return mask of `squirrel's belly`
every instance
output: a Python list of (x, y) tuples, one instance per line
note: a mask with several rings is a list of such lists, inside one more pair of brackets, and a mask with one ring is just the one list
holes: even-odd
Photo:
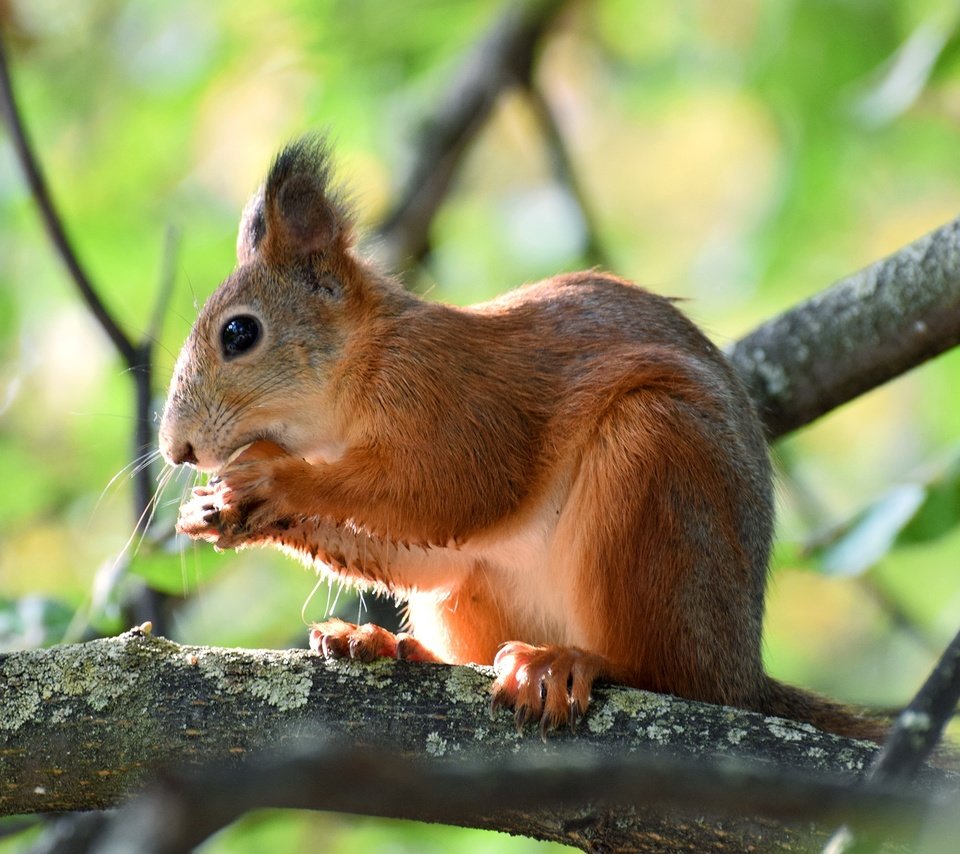
[(537, 644), (583, 645), (584, 639), (578, 624), (575, 604), (571, 600), (574, 588), (575, 556), (572, 550), (560, 554), (556, 534), (563, 499), (555, 492), (526, 513), (521, 521), (504, 529), (498, 528), (468, 540), (462, 550), (475, 559), (476, 572), (484, 572), (488, 586), (497, 598), (507, 624), (522, 628), (522, 637), (503, 638)]

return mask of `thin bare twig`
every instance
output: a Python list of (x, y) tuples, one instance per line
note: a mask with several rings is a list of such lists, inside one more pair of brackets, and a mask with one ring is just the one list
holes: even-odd
[[(160, 290), (150, 328), (142, 341), (136, 342), (124, 332), (105, 304), (80, 260), (68, 236), (61, 217), (54, 203), (38, 159), (30, 142), (14, 93), (4, 42), (0, 37), (0, 111), (9, 129), (17, 156), (49, 236), (70, 277), (90, 311), (113, 344), (126, 365), (135, 389), (133, 456), (137, 460), (153, 445), (154, 439), (151, 419), (153, 375), (152, 357), (154, 332), (159, 328), (161, 313), (166, 310), (173, 278), (173, 254), (176, 246), (169, 234)], [(131, 619), (140, 623), (150, 618), (163, 632), (162, 595), (144, 585), (137, 600), (130, 602)], [(134, 479), (134, 516), (138, 533), (148, 517), (147, 510), (153, 495), (152, 466), (146, 465), (139, 469)]]
[(540, 87), (531, 81), (526, 90), (529, 102), (542, 130), (549, 153), (555, 176), (567, 189), (577, 204), (583, 222), (586, 239), (583, 255), (588, 265), (611, 269), (610, 260), (604, 248), (589, 204), (573, 163), (567, 146), (553, 110)]
[[(176, 261), (180, 237), (179, 230), (170, 225), (166, 230), (157, 292), (149, 324), (142, 340), (137, 346), (140, 354), (140, 367), (133, 372), (137, 395), (137, 426), (134, 452), (135, 458), (139, 459), (155, 445), (155, 436), (153, 423), (150, 417), (153, 401), (153, 373), (155, 348), (173, 291), (176, 275)], [(146, 466), (136, 474), (135, 483), (136, 498), (135, 503), (139, 532), (144, 532), (149, 523), (151, 514), (147, 511), (153, 498), (154, 489), (153, 466)], [(142, 615), (140, 622), (145, 621), (149, 615)]]
[(897, 596), (885, 587), (875, 574), (869, 572), (857, 577), (857, 586), (865, 592), (882, 611), (895, 629), (902, 631), (927, 651), (934, 654), (940, 649), (940, 643), (927, 632), (919, 620), (909, 613)]
[(506, 4), (501, 16), (464, 62), (436, 111), (424, 125), (416, 146), (416, 159), (399, 198), (385, 217), (378, 230), (380, 259), (390, 268), (401, 269), (422, 258), (429, 247), (428, 232), (437, 210), (446, 198), (454, 175), (469, 144), (486, 121), (501, 91), (511, 85), (526, 85), (530, 78), (535, 53), (542, 37), (568, 0), (522, 0)]
[(151, 317), (144, 340), (150, 342), (152, 348), (159, 339), (173, 292), (176, 279), (176, 262), (179, 250), (181, 235), (177, 227), (170, 225), (165, 232), (164, 243), (157, 293)]
[[(864, 791), (894, 785), (906, 788), (903, 784), (913, 780), (940, 740), (943, 731), (960, 701), (960, 631), (943, 652), (935, 667), (909, 705), (900, 713), (882, 750), (874, 761), (865, 778)], [(827, 854), (850, 854), (875, 850), (878, 846), (876, 836), (864, 828), (856, 819), (850, 818), (847, 823), (836, 832), (824, 849)]]
[(48, 189), (42, 170), (30, 144), (16, 101), (11, 81), (4, 43), (0, 37), (0, 109), (10, 132), (14, 147), (48, 233), (59, 255), (86, 304), (127, 364), (132, 368), (137, 364), (140, 355), (134, 342), (124, 333), (103, 302), (82, 265), (65, 230)]

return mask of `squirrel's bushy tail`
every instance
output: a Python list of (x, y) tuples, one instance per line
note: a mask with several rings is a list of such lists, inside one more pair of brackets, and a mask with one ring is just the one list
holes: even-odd
[(824, 731), (851, 738), (863, 739), (882, 743), (888, 734), (891, 724), (889, 720), (826, 699), (814, 694), (767, 677), (765, 697), (758, 711), (766, 714), (808, 723)]

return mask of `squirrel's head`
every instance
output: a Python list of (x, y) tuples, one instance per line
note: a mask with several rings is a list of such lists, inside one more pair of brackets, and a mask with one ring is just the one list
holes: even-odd
[(351, 220), (343, 200), (330, 187), (330, 156), (324, 140), (312, 137), (291, 144), (277, 157), (263, 187), (246, 206), (241, 221), (237, 243), (238, 266), (206, 302), (178, 358), (160, 427), (160, 448), (166, 460), (172, 464), (189, 463), (206, 472), (219, 469), (236, 449), (259, 438), (269, 439), (296, 455), (315, 462), (336, 455), (339, 441), (335, 412), (338, 365), (353, 331), (369, 311), (383, 280), (353, 254)]

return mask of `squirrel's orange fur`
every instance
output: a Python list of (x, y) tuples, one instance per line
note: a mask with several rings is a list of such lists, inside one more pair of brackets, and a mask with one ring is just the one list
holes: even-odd
[(165, 459), (219, 474), (181, 509), (180, 530), (227, 547), (272, 544), (306, 557), (352, 583), (379, 588), (407, 599), (411, 636), (332, 621), (313, 629), (312, 645), (326, 654), (496, 664), (495, 700), (552, 727), (585, 711), (592, 681), (600, 677), (679, 696), (795, 717), (837, 732), (874, 735), (876, 725), (765, 676), (761, 661), (761, 621), (773, 514), (770, 470), (760, 422), (725, 357), (668, 300), (611, 276), (590, 272), (559, 276), (466, 310), (422, 301), (354, 253), (349, 217), (328, 184), (329, 160), (322, 143), (308, 140), (287, 147), (244, 214), (238, 245), (239, 266), (206, 303), (177, 363), (160, 431)]

